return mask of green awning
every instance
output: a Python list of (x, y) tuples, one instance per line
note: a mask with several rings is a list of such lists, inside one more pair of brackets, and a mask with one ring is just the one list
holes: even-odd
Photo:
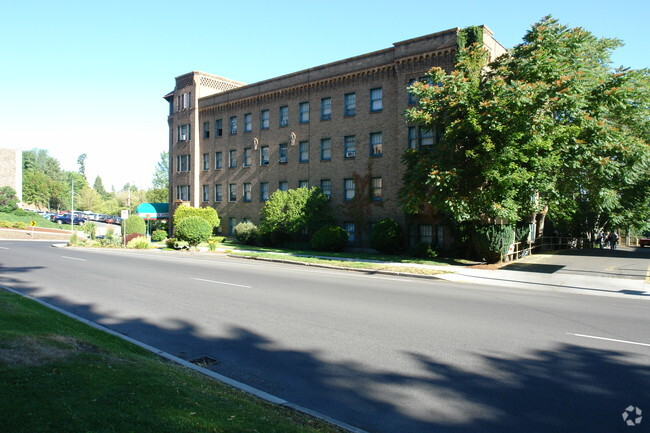
[(169, 218), (169, 203), (141, 203), (136, 209), (136, 214), (146, 220), (166, 219)]

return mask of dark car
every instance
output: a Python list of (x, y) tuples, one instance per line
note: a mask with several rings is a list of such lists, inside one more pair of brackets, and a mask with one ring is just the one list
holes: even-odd
[[(52, 222), (54, 222), (58, 224), (71, 224), (71, 215), (69, 214), (62, 214), (64, 215), (59, 215), (52, 218)], [(76, 215), (74, 217), (74, 224), (76, 224), (80, 225), (85, 223), (86, 221), (85, 219)]]
[(639, 247), (643, 247), (650, 246), (650, 237), (644, 237), (646, 238), (642, 238), (638, 239), (638, 243)]

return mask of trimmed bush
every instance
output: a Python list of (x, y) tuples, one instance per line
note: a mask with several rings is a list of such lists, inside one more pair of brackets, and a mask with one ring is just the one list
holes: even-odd
[(515, 230), (513, 226), (509, 225), (483, 225), (483, 226), (474, 226), (472, 236), (472, 243), (478, 256), (488, 263), (499, 263), (508, 252), (509, 246), (515, 241)]
[(94, 223), (90, 222), (85, 222), (81, 227), (82, 230), (86, 235), (89, 239), (95, 239), (97, 226)]
[(143, 235), (144, 234), (136, 233), (132, 233), (125, 236), (124, 239), (125, 244), (128, 245), (130, 241), (138, 237), (142, 237)]
[(215, 209), (210, 207), (202, 208), (196, 208), (184, 205), (181, 205), (175, 210), (173, 218), (176, 226), (181, 223), (185, 219), (191, 217), (200, 217), (204, 219), (211, 226), (211, 230), (218, 227), (220, 223), (220, 220), (217, 213)]
[(146, 225), (144, 219), (136, 215), (130, 215), (125, 222), (125, 233), (127, 236), (131, 234), (136, 233), (142, 235), (146, 234)]
[(403, 239), (403, 233), (401, 228), (397, 222), (390, 218), (384, 218), (375, 225), (372, 230), (370, 236), (370, 243), (371, 247), (384, 254), (394, 254), (402, 249)]
[(24, 222), (14, 222), (13, 225), (14, 228), (23, 230), (26, 229), (26, 223)]
[(413, 257), (423, 258), (428, 259), (432, 259), (437, 257), (438, 253), (436, 249), (430, 244), (425, 242), (421, 242), (411, 247), (409, 251), (409, 255)]
[(254, 245), (257, 241), (259, 235), (259, 231), (256, 225), (250, 222), (244, 222), (237, 224), (234, 228), (234, 234), (238, 242), (248, 245)]
[(221, 237), (213, 236), (208, 239), (208, 247), (209, 251), (215, 251), (219, 245), (225, 238)]
[(167, 231), (163, 230), (155, 230), (151, 235), (151, 237), (152, 241), (157, 242), (164, 241), (167, 237), (168, 236)]
[(146, 237), (142, 236), (139, 236), (132, 239), (132, 240), (127, 243), (127, 248), (136, 249), (147, 249), (151, 248), (151, 245), (149, 241)]
[(176, 225), (176, 235), (179, 239), (187, 242), (192, 248), (202, 242), (206, 242), (211, 235), (213, 227), (203, 218), (198, 216), (192, 216), (184, 219)]
[(315, 250), (333, 252), (342, 251), (348, 243), (348, 233), (341, 227), (333, 225), (328, 225), (322, 227), (315, 232), (311, 240), (311, 245)]

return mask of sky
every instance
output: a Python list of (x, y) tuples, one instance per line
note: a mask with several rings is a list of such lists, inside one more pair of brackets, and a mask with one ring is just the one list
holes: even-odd
[(21, 149), (45, 149), (67, 170), (78, 170), (77, 157), (86, 152), (86, 173), (91, 186), (98, 175), (106, 188), (119, 190), (126, 182), (149, 189), (160, 154), (168, 149), (167, 103), (162, 97), (174, 88), (175, 77), (198, 70), (247, 83), (251, 83), (390, 47), (393, 43), (452, 28), (486, 24), (498, 41), (508, 49), (518, 44), (532, 24), (549, 14), (568, 26), (585, 28), (598, 37), (619, 38), (626, 44), (613, 53), (613, 67), (649, 68), (650, 53), (646, 19), (650, 16), (650, 1), (630, 0), (621, 3), (599, 0), (548, 0), (544, 2), (505, 1), (430, 1), (405, 3), (394, 0), (262, 1), (252, 0), (226, 1), (113, 0), (109, 2), (32, 0), (19, 2), (2, 2), (0, 14), (4, 18), (0, 31), (0, 87), (4, 102), (0, 104), (0, 148)]

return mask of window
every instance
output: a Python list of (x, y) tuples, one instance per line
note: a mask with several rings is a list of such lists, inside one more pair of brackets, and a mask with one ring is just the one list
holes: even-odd
[(224, 199), (223, 198), (222, 184), (215, 184), (215, 202), (220, 202)]
[(215, 152), (215, 169), (217, 170), (221, 170), (223, 167), (223, 158), (222, 153), (220, 150), (219, 152)]
[(298, 183), (298, 188), (309, 188), (309, 182), (306, 180), (300, 180)]
[(287, 163), (288, 161), (288, 144), (286, 143), (280, 143), (279, 146), (279, 163)]
[(263, 202), (267, 201), (269, 198), (269, 183), (267, 182), (261, 182), (260, 185), (260, 201)]
[(331, 98), (329, 97), (327, 98), (322, 98), (321, 101), (321, 120), (327, 120), (331, 119)]
[(236, 200), (236, 184), (229, 184), (229, 202), (235, 202)]
[(371, 180), (371, 189), (370, 191), (372, 200), (377, 201), (382, 200), (383, 193), (382, 182), (382, 178), (380, 177), (373, 177)]
[(354, 116), (356, 113), (356, 94), (354, 93), (344, 94), (344, 116), (348, 117), (349, 116)]
[(177, 171), (180, 172), (186, 172), (190, 171), (190, 156), (189, 154), (187, 155), (177, 155)]
[(215, 136), (217, 137), (221, 137), (223, 134), (222, 123), (222, 119), (217, 119), (215, 122)]
[(281, 191), (287, 191), (288, 189), (288, 181), (279, 181), (278, 188)]
[(331, 139), (327, 138), (325, 139), (321, 139), (321, 160), (323, 161), (327, 161), (331, 160)]
[(179, 111), (189, 109), (191, 106), (191, 92), (190, 92), (179, 95), (178, 96), (178, 107)]
[(299, 104), (299, 123), (308, 123), (309, 121), (309, 102), (303, 102)]
[(189, 124), (186, 124), (182, 125), (178, 125), (177, 130), (178, 142), (183, 142), (191, 140), (191, 129)]
[(299, 161), (302, 162), (308, 162), (309, 160), (309, 144), (307, 141), (303, 141), (299, 143)]
[(230, 135), (238, 134), (237, 133), (237, 118), (236, 116), (232, 116), (229, 121), (230, 127)]
[[(409, 91), (407, 89), (408, 94), (408, 98), (407, 102), (409, 105), (413, 105), (417, 103), (417, 97)], [(409, 88), (411, 86), (418, 80), (414, 79), (410, 79), (408, 85)]]
[(229, 235), (234, 235), (234, 229), (237, 224), (237, 221), (235, 217), (229, 217), (228, 220), (228, 231)]
[(209, 155), (208, 153), (204, 153), (203, 155), (202, 153), (202, 170), (209, 170)]
[(250, 167), (252, 163), (252, 159), (251, 152), (252, 152), (251, 148), (245, 148), (244, 151), (243, 160), (244, 158), (243, 166), (246, 167)]
[(231, 168), (235, 168), (237, 167), (236, 150), (230, 150), (229, 153), (229, 167)]
[(209, 138), (210, 134), (209, 127), (209, 122), (204, 122), (203, 125), (203, 138)]
[(320, 189), (322, 190), (323, 194), (327, 196), (329, 200), (331, 197), (331, 180), (329, 179), (321, 179), (320, 184)]
[(346, 179), (344, 179), (344, 201), (348, 201), (352, 200), (355, 196), (355, 180), (350, 178)]
[(436, 143), (440, 142), (440, 135), (435, 131), (430, 129), (426, 129), (412, 126), (408, 128), (408, 149), (416, 149), (422, 146), (431, 146)]
[(178, 200), (185, 201), (189, 201), (190, 199), (190, 186), (188, 185), (177, 185), (176, 188), (176, 199)]
[(261, 146), (260, 157), (260, 165), (265, 166), (265, 165), (269, 165), (270, 155), (269, 146)]
[(433, 130), (421, 128), (419, 129), (420, 137), (420, 146), (432, 146), (434, 143), (434, 134)]
[(202, 201), (204, 202), (208, 202), (209, 200), (209, 185), (202, 185)]
[(252, 184), (250, 183), (244, 183), (243, 186), (243, 201), (246, 202), (250, 202), (252, 199)]
[(408, 138), (407, 147), (410, 149), (417, 149), (418, 145), (417, 127), (409, 127), (408, 130)]
[(288, 126), (289, 120), (289, 115), (288, 106), (281, 106), (279, 110), (279, 125), (280, 127), (284, 127)]
[(244, 115), (244, 132), (251, 132), (252, 130), (252, 114), (250, 113), (248, 113)]
[(420, 242), (430, 244), (433, 242), (432, 232), (432, 225), (426, 224), (424, 224), (419, 226), (419, 236)]
[(382, 111), (383, 107), (382, 96), (382, 88), (378, 88), (374, 89), (371, 89), (370, 94), (370, 112), (377, 112)]
[(343, 228), (348, 234), (348, 242), (352, 244), (355, 240), (355, 223), (353, 222), (344, 222), (343, 224)]
[(265, 130), (269, 129), (270, 123), (270, 117), (269, 110), (262, 110), (261, 113), (261, 129)]
[(371, 156), (382, 156), (383, 147), (382, 140), (383, 142), (382, 132), (376, 133), (370, 133), (370, 150)]
[(355, 136), (345, 136), (344, 139), (344, 154), (345, 158), (354, 158), (356, 155), (356, 140)]

